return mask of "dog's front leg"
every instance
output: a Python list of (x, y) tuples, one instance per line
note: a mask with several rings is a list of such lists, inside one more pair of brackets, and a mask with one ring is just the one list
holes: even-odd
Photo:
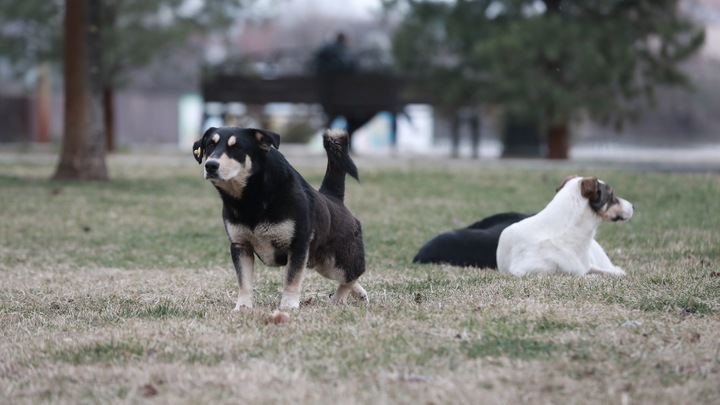
[(251, 248), (239, 244), (231, 243), (231, 256), (235, 268), (239, 286), (239, 290), (237, 302), (234, 310), (237, 311), (243, 308), (251, 309), (253, 306), (252, 286), (254, 269), (254, 254)]
[(290, 255), (286, 269), (284, 285), (280, 306), (281, 309), (299, 309), (300, 301), (301, 286), (307, 260), (307, 248), (301, 251)]

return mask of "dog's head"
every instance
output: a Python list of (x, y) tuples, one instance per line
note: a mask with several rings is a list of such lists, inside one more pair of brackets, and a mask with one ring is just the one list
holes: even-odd
[(634, 212), (633, 204), (626, 200), (616, 197), (612, 188), (604, 182), (594, 177), (586, 177), (570, 176), (559, 186), (556, 189), (557, 192), (566, 187), (570, 187), (573, 191), (578, 192), (580, 196), (588, 201), (588, 205), (592, 211), (601, 217), (603, 221), (608, 222), (624, 221), (630, 219)]
[(253, 161), (261, 158), (271, 147), (279, 148), (280, 136), (272, 132), (258, 129), (233, 127), (222, 127), (218, 128), (212, 127), (205, 132), (202, 138), (193, 144), (193, 156), (200, 165), (205, 157), (204, 178), (210, 180), (216, 185), (222, 187), (224, 182), (239, 183), (244, 183), (253, 172)]

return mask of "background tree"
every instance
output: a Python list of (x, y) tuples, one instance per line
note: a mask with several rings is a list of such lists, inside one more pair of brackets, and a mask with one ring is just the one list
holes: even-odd
[(102, 107), (102, 82), (101, 7), (101, 0), (65, 0), (66, 10), (64, 22), (64, 66), (65, 96), (64, 135), (60, 160), (53, 178), (57, 180), (108, 180), (108, 175), (105, 160), (105, 145), (103, 136)]
[(496, 103), (504, 107), (507, 114), (527, 122), (536, 122), (547, 136), (549, 158), (568, 158), (570, 123), (586, 115), (600, 123), (621, 126), (627, 119), (637, 119), (644, 109), (653, 105), (655, 89), (659, 86), (690, 86), (689, 80), (679, 69), (678, 64), (696, 52), (704, 41), (704, 31), (679, 14), (677, 0), (460, 0), (453, 2), (411, 1), (386, 1), (390, 7), (404, 4), (407, 13), (394, 38), (395, 56), (401, 70), (424, 79), (419, 85), (435, 94), (439, 102), (451, 107), (471, 103)]

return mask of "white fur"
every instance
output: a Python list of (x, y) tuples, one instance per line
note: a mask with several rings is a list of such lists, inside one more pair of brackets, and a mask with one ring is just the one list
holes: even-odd
[(248, 243), (252, 246), (255, 253), (266, 265), (272, 266), (276, 266), (274, 255), (277, 247), (284, 249), (288, 248), (291, 242), (295, 232), (295, 221), (291, 220), (287, 220), (277, 223), (272, 223), (262, 222), (252, 229), (244, 225), (230, 223), (226, 221), (225, 225), (229, 238), (232, 243), (241, 244)]
[[(557, 193), (551, 202), (539, 213), (510, 226), (501, 233), (497, 251), (498, 270), (519, 276), (535, 273), (543, 274), (554, 273), (564, 273), (583, 276), (592, 273), (623, 275), (626, 273), (621, 268), (614, 266), (602, 248), (594, 238), (598, 226), (602, 223), (604, 218), (593, 211), (590, 207), (587, 199), (582, 196), (580, 187), (581, 177), (577, 177), (568, 181)], [(629, 219), (633, 213), (632, 203), (619, 198), (620, 205), (613, 208), (621, 211), (623, 219)]]

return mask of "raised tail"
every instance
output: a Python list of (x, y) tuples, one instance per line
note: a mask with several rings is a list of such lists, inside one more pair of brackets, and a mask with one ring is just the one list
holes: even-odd
[(356, 167), (349, 155), (349, 136), (346, 130), (340, 129), (327, 129), (323, 135), (323, 145), (326, 151), (328, 160), (326, 172), (322, 184), (318, 192), (344, 200), (345, 186), (345, 175), (348, 174), (359, 181), (358, 172)]

